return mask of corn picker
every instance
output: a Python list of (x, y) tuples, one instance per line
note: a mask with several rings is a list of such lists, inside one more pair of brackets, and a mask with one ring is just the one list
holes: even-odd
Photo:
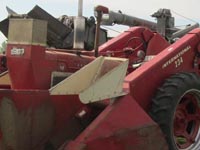
[[(90, 38), (89, 42), (84, 38), (88, 32), (85, 19), (80, 14), (74, 21), (73, 40), (67, 36), (72, 34), (65, 26), (48, 15), (38, 15), (41, 10), (38, 6), (31, 13), (22, 17), (16, 16), (0, 23), (0, 28), (5, 24), (9, 25), (0, 29), (8, 37), (8, 41), (5, 59), (2, 64), (7, 67), (8, 71), (2, 71), (0, 82), (0, 150), (7, 150), (168, 150), (200, 150), (200, 29), (197, 24), (181, 30), (174, 27), (173, 20), (169, 10), (161, 10), (152, 15), (158, 19), (158, 24), (122, 14), (121, 12), (116, 13), (103, 6), (96, 6), (95, 11), (97, 20), (95, 32), (95, 38)], [(100, 28), (100, 23), (107, 24), (127, 24), (133, 27), (116, 37), (106, 41), (106, 32)], [(90, 48), (94, 44), (94, 51)], [(71, 50), (66, 48), (72, 46)], [(109, 15), (109, 19), (104, 18)]]

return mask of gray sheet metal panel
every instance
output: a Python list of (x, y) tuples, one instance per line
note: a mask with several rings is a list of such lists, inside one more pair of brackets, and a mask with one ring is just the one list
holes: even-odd
[[(30, 18), (44, 20), (48, 21), (47, 37), (47, 41), (48, 45), (54, 47), (58, 48), (62, 48), (64, 44), (63, 43), (64, 39), (73, 31), (71, 30), (73, 29), (69, 28), (52, 16), (45, 11), (43, 9), (36, 5), (27, 15), (29, 19)], [(3, 34), (7, 37), (8, 37), (8, 30), (9, 22), (9, 18), (6, 19), (0, 22), (0, 29)], [(16, 18), (23, 19), (19, 17), (18, 17)], [(12, 16), (11, 18), (13, 18)]]
[(46, 46), (47, 27), (47, 21), (35, 19), (10, 19), (9, 22), (9, 30), (8, 39), (8, 43), (13, 44), (22, 44), (37, 45)]
[(28, 16), (35, 19), (39, 19), (48, 21), (47, 39), (47, 42), (49, 46), (52, 46), (58, 48), (62, 48), (63, 46), (63, 42), (67, 35), (71, 33), (72, 29), (69, 28), (52, 16), (45, 11), (43, 9), (36, 5), (28, 14)]
[(67, 27), (62, 23), (48, 13), (38, 6), (36, 5), (28, 14), (28, 16), (34, 19), (39, 19), (48, 21), (48, 26), (49, 30), (50, 30), (58, 35), (62, 38), (63, 38), (72, 31), (71, 30), (71, 29)]
[[(60, 48), (66, 48), (70, 49), (74, 47), (73, 46), (74, 32), (72, 28), (68, 27), (49, 14), (41, 8), (40, 7), (36, 5), (27, 15), (21, 15), (15, 14), (17, 15), (10, 17), (13, 18), (23, 19), (26, 18), (31, 18), (35, 19), (44, 20), (48, 21), (47, 38), (47, 45), (51, 47)], [(95, 19), (92, 17), (86, 21), (86, 22), (84, 38), (84, 48), (87, 50), (92, 50), (94, 46), (95, 28)], [(8, 36), (8, 30), (9, 22), (9, 18), (6, 19), (0, 22), (0, 30), (7, 38)], [(107, 33), (105, 30), (101, 29), (100, 34), (101, 32), (100, 40), (100, 44), (101, 44), (107, 41)]]

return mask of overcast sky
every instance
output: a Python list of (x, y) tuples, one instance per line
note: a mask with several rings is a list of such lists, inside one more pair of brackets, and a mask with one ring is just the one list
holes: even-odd
[[(190, 18), (197, 22), (200, 22), (200, 11), (199, 7), (200, 1), (198, 0), (84, 0), (84, 16), (88, 17), (93, 15), (93, 7), (100, 4), (108, 7), (112, 10), (120, 10), (124, 13), (137, 17), (153, 21), (155, 20), (149, 16), (160, 8), (167, 8), (172, 10), (172, 14), (176, 19), (176, 25), (192, 24), (193, 22), (186, 19), (176, 14), (176, 13), (180, 14), (185, 17)], [(21, 14), (29, 12), (35, 5), (38, 5), (55, 17), (58, 17), (64, 14), (69, 15), (77, 15), (77, 8), (78, 0), (1, 0), (0, 9), (0, 21), (7, 17), (6, 5), (7, 6), (14, 10), (18, 13)], [(0, 43), (6, 39), (0, 34)]]

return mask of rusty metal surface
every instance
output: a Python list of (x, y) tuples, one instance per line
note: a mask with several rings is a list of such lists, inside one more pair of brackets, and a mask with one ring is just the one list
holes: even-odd
[(76, 139), (66, 144), (64, 150), (100, 150), (104, 149), (115, 150), (167, 150), (168, 148), (167, 144), (165, 140), (164, 136), (159, 127), (136, 102), (134, 98), (129, 95), (119, 98), (112, 104), (107, 106), (103, 112), (79, 135)]
[[(9, 22), (9, 30), (8, 39), (8, 43), (17, 44), (22, 44), (39, 45), (46, 46), (47, 27), (47, 21), (35, 19), (10, 19)], [(21, 31), (23, 28), (23, 32)]]
[(1, 90), (0, 97), (0, 124), (1, 128), (0, 137), (0, 150), (22, 150), (35, 149), (38, 145), (42, 143), (44, 144), (52, 131), (55, 123), (55, 110), (52, 104), (49, 100), (47, 92), (40, 91), (40, 92), (37, 91), (32, 95), (30, 91), (26, 93), (22, 94), (24, 92), (16, 92), (5, 90)]

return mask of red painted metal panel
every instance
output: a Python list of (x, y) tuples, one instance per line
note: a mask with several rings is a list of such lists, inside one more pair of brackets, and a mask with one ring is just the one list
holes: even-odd
[(160, 129), (157, 124), (152, 121), (150, 117), (146, 114), (131, 96), (127, 95), (127, 96), (115, 100), (115, 102), (111, 105), (107, 106), (107, 107), (75, 140), (71, 142), (66, 146), (65, 150), (100, 150), (104, 149), (115, 150), (134, 150), (139, 149), (144, 150), (148, 149), (151, 150), (164, 149), (168, 149), (163, 135)]
[(3, 149), (3, 147), (10, 149), (24, 150), (31, 149), (39, 149), (44, 146), (47, 141), (52, 140), (55, 145), (61, 145), (67, 138), (71, 138), (79, 134), (83, 128), (80, 123), (75, 117), (75, 113), (83, 106), (80, 102), (77, 96), (55, 96), (51, 97), (47, 91), (35, 90), (13, 91), (15, 90), (0, 90), (0, 123), (1, 127), (0, 132), (0, 149)]
[[(151, 104), (151, 100), (153, 97), (155, 93), (157, 88), (161, 86), (166, 78), (167, 78), (171, 75), (180, 72), (195, 72), (197, 71), (194, 65), (195, 53), (196, 55), (197, 47), (199, 42), (199, 38), (195, 35), (200, 32), (199, 31), (198, 29), (197, 32), (193, 34), (188, 34), (183, 37), (180, 41), (178, 41), (165, 49), (160, 53), (154, 57), (154, 59), (144, 64), (139, 68), (133, 72), (128, 75), (125, 79), (125, 81), (130, 87), (130, 92), (131, 94), (142, 107), (147, 111), (149, 110)], [(177, 62), (180, 61), (182, 62)]]
[[(84, 56), (80, 57), (74, 54), (52, 51), (46, 51), (45, 47), (38, 46), (18, 45), (8, 45), (7, 55), (8, 61), (8, 65), (9, 73), (11, 81), (11, 85), (12, 89), (49, 89), (51, 84), (51, 75), (53, 71), (66, 72), (72, 72), (72, 73), (78, 70), (93, 60), (95, 58)], [(13, 48), (20, 48), (25, 50), (24, 54), (20, 56), (12, 55), (11, 56), (11, 52)]]

